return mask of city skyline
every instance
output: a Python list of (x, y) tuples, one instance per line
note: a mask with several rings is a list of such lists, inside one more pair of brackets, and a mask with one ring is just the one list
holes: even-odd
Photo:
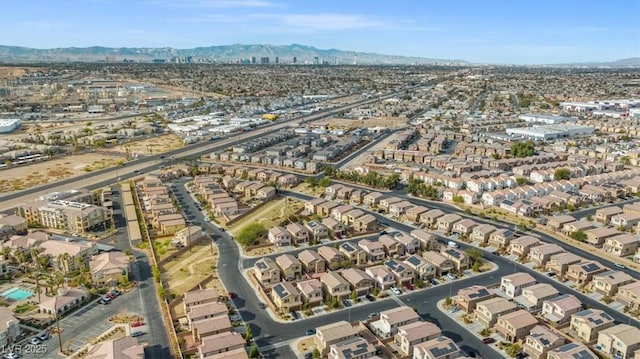
[(238, 43), (286, 45), (297, 43), (324, 49), (333, 48), (343, 50), (394, 55), (466, 60), (475, 63), (514, 64), (548, 64), (609, 61), (640, 56), (640, 19), (633, 15), (640, 12), (640, 3), (628, 0), (618, 1), (614, 4), (592, 1), (493, 1), (483, 2), (459, 1), (454, 4), (439, 2), (403, 1), (401, 6), (391, 6), (387, 3), (356, 1), (347, 2), (331, 1), (321, 3), (267, 0), (191, 0), (178, 2), (159, 0), (125, 2), (114, 0), (90, 0), (79, 2), (64, 1), (49, 4), (32, 0), (5, 4), (0, 15), (0, 44), (38, 48), (104, 46), (111, 47), (170, 47), (179, 49)]

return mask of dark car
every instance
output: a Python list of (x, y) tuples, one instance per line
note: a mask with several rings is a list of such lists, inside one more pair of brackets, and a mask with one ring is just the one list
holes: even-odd
[(265, 303), (260, 302), (259, 304), (259, 308), (263, 309), (267, 309), (265, 308), (267, 307)]
[(145, 333), (141, 331), (135, 331), (130, 334), (131, 337), (136, 337), (144, 335)]
[(306, 330), (306, 335), (312, 335), (316, 334), (316, 329), (310, 329)]
[(497, 341), (493, 338), (489, 337), (482, 339), (483, 344), (488, 344), (486, 345), (494, 343)]
[(344, 307), (351, 307), (352, 305), (350, 301), (346, 299), (342, 301), (344, 302), (343, 303)]
[(373, 295), (369, 294), (368, 294), (364, 297), (367, 297), (365, 298), (371, 302), (375, 301), (375, 297)]
[(309, 352), (308, 352), (306, 354), (305, 352), (304, 359), (313, 359), (313, 353)]
[(228, 292), (228, 297), (232, 299), (237, 297), (237, 294), (233, 292)]

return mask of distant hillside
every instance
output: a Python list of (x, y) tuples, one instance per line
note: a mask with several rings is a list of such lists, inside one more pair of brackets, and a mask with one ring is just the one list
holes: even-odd
[(62, 62), (71, 61), (88, 62), (105, 61), (107, 57), (113, 57), (115, 61), (134, 60), (145, 62), (150, 62), (156, 59), (170, 60), (174, 58), (183, 58), (192, 57), (193, 61), (201, 60), (224, 62), (255, 58), (259, 64), (261, 57), (269, 57), (270, 64), (274, 64), (277, 56), (280, 63), (288, 64), (293, 62), (295, 56), (298, 63), (313, 63), (316, 56), (321, 64), (323, 61), (333, 64), (361, 64), (365, 65), (384, 64), (412, 64), (457, 63), (464, 64), (468, 62), (461, 60), (438, 59), (387, 55), (330, 49), (318, 49), (314, 47), (296, 44), (282, 46), (257, 44), (250, 45), (240, 44), (218, 46), (200, 47), (191, 49), (157, 48), (118, 48), (102, 47), (39, 49), (0, 45), (0, 62)]
[(570, 63), (551, 65), (552, 66), (567, 66), (578, 67), (576, 66), (585, 67), (614, 67), (618, 68), (623, 67), (640, 67), (640, 57), (632, 57), (634, 58), (629, 58), (612, 61), (604, 62), (594, 62), (574, 63)]

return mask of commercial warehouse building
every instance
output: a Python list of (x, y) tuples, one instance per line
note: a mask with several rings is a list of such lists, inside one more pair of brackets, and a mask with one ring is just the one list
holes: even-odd
[(527, 122), (531, 122), (549, 124), (558, 124), (568, 122), (573, 122), (577, 120), (576, 118), (572, 117), (560, 116), (556, 115), (538, 114), (529, 113), (525, 114), (519, 115), (519, 119)]
[(586, 126), (564, 123), (564, 124), (543, 125), (519, 128), (510, 128), (506, 130), (506, 133), (512, 137), (535, 140), (549, 140), (561, 138), (566, 138), (578, 136), (591, 135), (594, 133), (594, 127)]

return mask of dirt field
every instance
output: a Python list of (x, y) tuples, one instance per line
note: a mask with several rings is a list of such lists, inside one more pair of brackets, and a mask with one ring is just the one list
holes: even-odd
[(122, 145), (106, 149), (106, 151), (121, 154), (126, 153), (128, 148), (130, 154), (136, 153), (148, 155), (162, 153), (179, 148), (183, 147), (184, 145), (181, 139), (176, 134), (169, 134), (161, 136), (155, 137), (139, 141), (130, 142)]
[(379, 117), (375, 118), (371, 118), (362, 120), (352, 119), (345, 119), (337, 118), (315, 121), (310, 125), (319, 125), (330, 126), (334, 128), (353, 129), (360, 127), (377, 127), (396, 128), (405, 126), (408, 120), (406, 118), (394, 117)]
[[(213, 274), (217, 279), (216, 272), (216, 267), (218, 256), (217, 248), (213, 246), (213, 254), (211, 254), (211, 247), (207, 241), (193, 247), (191, 252), (187, 251), (180, 256), (164, 265), (163, 275), (167, 280), (169, 288), (169, 293), (174, 295), (179, 296), (196, 285), (208, 275)], [(220, 294), (224, 294), (225, 292), (218, 280), (210, 286), (216, 289)]]
[(19, 190), (29, 188), (37, 185), (56, 181), (65, 178), (82, 174), (90, 171), (113, 166), (124, 160), (122, 156), (110, 156), (102, 154), (82, 154), (36, 163), (29, 165), (12, 168), (0, 172), (0, 192), (6, 192)]
[(11, 79), (18, 78), (28, 73), (38, 71), (40, 70), (36, 68), (24, 67), (12, 67), (0, 66), (0, 79)]
[(284, 221), (289, 215), (294, 213), (305, 205), (297, 199), (289, 198), (287, 206), (285, 202), (287, 198), (282, 198), (280, 199), (274, 200), (261, 207), (250, 215), (231, 225), (228, 229), (229, 232), (235, 235), (245, 226), (256, 221), (268, 229)]

